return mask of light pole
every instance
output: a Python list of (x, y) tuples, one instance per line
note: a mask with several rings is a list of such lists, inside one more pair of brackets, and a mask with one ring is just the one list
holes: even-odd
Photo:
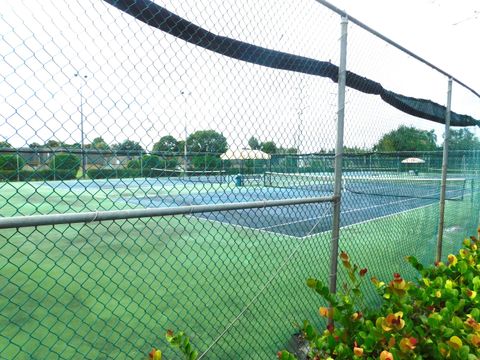
[(183, 90), (179, 92), (184, 98), (184, 138), (185, 136), (184, 143), (184, 150), (183, 148), (184, 154), (184, 175), (186, 178), (187, 174), (188, 161), (187, 156), (187, 140), (188, 136), (187, 125), (187, 104), (188, 106), (187, 100), (187, 96), (191, 95), (191, 92), (187, 92)]
[(84, 133), (84, 124), (83, 103), (83, 87), (86, 83), (87, 75), (80, 75), (78, 72), (73, 75), (82, 79), (83, 79), (83, 81), (81, 85), (79, 90), (80, 98), (80, 122), (81, 140), (81, 144), (82, 166), (82, 178), (85, 179), (86, 175), (86, 159), (84, 139), (85, 138)]

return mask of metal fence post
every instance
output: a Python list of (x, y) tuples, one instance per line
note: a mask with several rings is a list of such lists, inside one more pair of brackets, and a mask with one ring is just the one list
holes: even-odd
[(340, 63), (338, 81), (338, 101), (337, 134), (335, 154), (334, 175), (335, 178), (334, 189), (333, 214), (332, 227), (330, 275), (330, 282), (329, 286), (330, 292), (336, 293), (338, 253), (339, 241), (340, 217), (341, 198), (342, 178), (343, 141), (344, 132), (345, 98), (346, 74), (346, 63), (348, 18), (342, 15), (341, 28)]
[(443, 236), (444, 224), (445, 202), (446, 184), (447, 176), (448, 154), (448, 145), (450, 129), (450, 114), (451, 108), (452, 86), (452, 78), (449, 78), (448, 81), (447, 104), (445, 118), (445, 129), (443, 149), (442, 170), (441, 187), (439, 207), (439, 221), (437, 241), (436, 257), (436, 261), (441, 261), (442, 253)]

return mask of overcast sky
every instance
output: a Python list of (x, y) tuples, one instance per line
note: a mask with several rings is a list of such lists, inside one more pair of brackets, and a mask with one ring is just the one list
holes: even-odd
[(384, 0), (331, 0), (330, 3), (343, 10), (412, 51), (470, 85), (479, 93), (480, 83), (480, 71), (478, 71), (478, 60), (480, 56), (480, 43), (477, 38), (480, 33), (480, 2), (476, 0), (404, 0), (400, 1)]
[[(45, 0), (0, 0), (0, 134), (0, 140), (5, 139), (17, 146), (54, 139), (71, 143), (80, 142), (80, 101), (82, 105), (86, 143), (101, 135), (109, 144), (131, 138), (149, 149), (163, 135), (172, 134), (178, 139), (185, 138), (185, 125), (189, 134), (197, 130), (214, 129), (226, 135), (231, 148), (246, 147), (249, 136), (256, 136), (262, 141), (272, 140), (284, 147), (296, 146), (305, 152), (334, 147), (335, 142), (336, 98), (337, 85), (326, 79), (265, 68), (222, 57), (186, 43), (140, 22), (99, 0), (69, 1)], [(339, 64), (340, 17), (314, 1), (244, 0), (155, 1), (171, 11), (215, 33), (269, 48)], [(480, 23), (476, 1), (408, 0), (397, 1), (363, 0), (337, 0), (332, 3), (480, 91), (480, 73), (478, 69)], [(429, 99), (445, 106), (447, 86), (446, 78), (350, 23), (349, 29), (347, 66), (350, 70), (379, 82), (387, 89), (406, 95)], [(404, 124), (435, 131), (440, 138), (443, 126), (409, 116), (385, 104), (378, 97), (347, 90), (345, 143), (350, 146), (371, 147), (383, 134)], [(454, 87), (453, 110), (480, 118), (480, 100), (461, 88)], [(83, 79), (73, 76), (77, 72), (88, 77)]]

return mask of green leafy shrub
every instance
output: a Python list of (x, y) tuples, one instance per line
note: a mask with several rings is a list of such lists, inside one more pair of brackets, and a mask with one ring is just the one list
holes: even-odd
[[(166, 334), (166, 338), (169, 343), (172, 347), (177, 348), (183, 355), (185, 360), (196, 360), (198, 357), (198, 351), (194, 349), (192, 345), (188, 336), (183, 332), (178, 332), (176, 335), (172, 330), (168, 330)], [(153, 348), (148, 357), (152, 360), (162, 360), (162, 353), (160, 349)]]
[(148, 169), (144, 169), (143, 174), (141, 169), (135, 168), (122, 168), (120, 169), (91, 169), (87, 170), (87, 176), (91, 179), (108, 179), (131, 178), (138, 178), (142, 177), (151, 178), (158, 177), (159, 172), (156, 170)]
[(63, 180), (76, 179), (77, 170), (59, 170), (45, 169), (43, 170), (22, 170), (18, 172), (15, 170), (0, 171), (0, 181), (40, 181)]
[(59, 170), (68, 170), (76, 173), (80, 167), (81, 161), (79, 157), (73, 154), (63, 153), (53, 155), (50, 159), (47, 164), (50, 169), (58, 171)]
[[(478, 241), (476, 237), (464, 240), (463, 247), (457, 255), (449, 254), (447, 263), (436, 263), (435, 266), (424, 267), (413, 257), (407, 257), (408, 262), (419, 272), (419, 278), (414, 282), (407, 281), (397, 272), (387, 284), (375, 278), (370, 279), (384, 301), (379, 309), (369, 310), (363, 304), (360, 286), (367, 271), (352, 264), (346, 253), (341, 253), (340, 258), (349, 282), (336, 294), (331, 294), (326, 286), (318, 279), (307, 279), (307, 286), (317, 292), (331, 306), (319, 308), (320, 315), (331, 320), (325, 330), (317, 330), (309, 321), (304, 321), (302, 329), (303, 336), (309, 343), (309, 359), (379, 359), (383, 360), (412, 359), (461, 359), (472, 360), (480, 358), (480, 272)], [(296, 359), (293, 355), (284, 350), (277, 354), (279, 359)]]
[(25, 161), (23, 157), (19, 156), (16, 154), (4, 154), (0, 155), (0, 171), (1, 171), (16, 170), (14, 171), (21, 170), (25, 165)]
[(137, 169), (141, 169), (143, 166), (143, 169), (162, 168), (166, 167), (165, 166), (165, 160), (156, 155), (143, 155), (142, 158), (142, 162), (138, 159), (130, 160), (127, 165), (127, 168)]
[(191, 162), (195, 170), (202, 170), (211, 171), (218, 170), (222, 168), (222, 161), (218, 155), (211, 155), (210, 154), (206, 155), (192, 156)]

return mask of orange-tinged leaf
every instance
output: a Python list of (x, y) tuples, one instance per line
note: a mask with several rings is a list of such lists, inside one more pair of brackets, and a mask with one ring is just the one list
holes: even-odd
[(453, 266), (457, 264), (458, 261), (455, 255), (451, 254), (449, 254), (447, 258), (449, 263), (449, 265)]
[(417, 342), (417, 341), (415, 338), (411, 337), (409, 338), (402, 338), (399, 344), (400, 349), (402, 352), (406, 352), (414, 350), (416, 346)]
[(476, 347), (480, 347), (480, 335), (474, 334), (470, 337), (469, 341), (470, 339), (471, 344), (475, 346)]
[(455, 350), (459, 350), (462, 346), (463, 344), (461, 340), (458, 336), (452, 336), (448, 342), (447, 340), (447, 342), (451, 348)]
[(356, 356), (360, 357), (363, 356), (363, 352), (364, 352), (363, 348), (358, 347), (354, 347), (353, 351), (355, 356)]
[(326, 307), (320, 307), (319, 310), (319, 314), (324, 317), (328, 317), (329, 313), (329, 309)]
[(393, 354), (386, 350), (383, 350), (380, 355), (380, 360), (393, 360)]

